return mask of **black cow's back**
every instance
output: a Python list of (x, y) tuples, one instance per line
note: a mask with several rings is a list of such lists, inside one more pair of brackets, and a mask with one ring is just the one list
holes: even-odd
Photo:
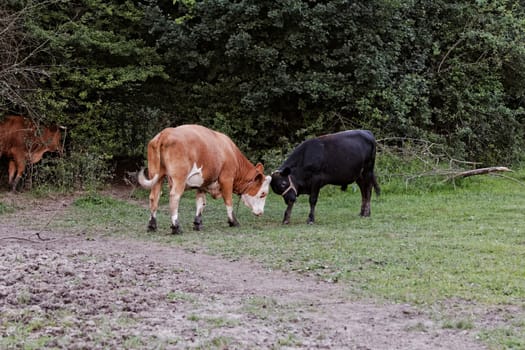
[(294, 176), (307, 187), (314, 182), (317, 185), (323, 186), (327, 184), (340, 185), (346, 185), (353, 182), (363, 174), (368, 171), (373, 171), (375, 160), (375, 140), (371, 132), (366, 130), (350, 130), (322, 136), (305, 141), (296, 148), (281, 168), (289, 167), (293, 169)]

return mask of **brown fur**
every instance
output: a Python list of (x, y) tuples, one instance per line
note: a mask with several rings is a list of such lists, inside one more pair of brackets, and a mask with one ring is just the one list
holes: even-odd
[[(142, 173), (138, 180), (144, 188), (151, 188), (150, 199), (150, 209), (152, 213), (152, 222), (150, 219), (150, 229), (156, 229), (156, 223), (154, 219), (157, 210), (163, 178), (167, 177), (170, 188), (170, 210), (172, 214), (177, 212), (179, 199), (188, 187), (186, 181), (195, 163), (198, 168), (202, 167), (202, 175), (204, 182), (197, 189), (198, 195), (208, 191), (214, 198), (222, 197), (226, 206), (233, 207), (232, 193), (256, 195), (265, 180), (264, 171), (262, 164), (253, 165), (241, 152), (229, 137), (223, 134), (198, 125), (183, 125), (175, 128), (166, 128), (154, 137), (148, 144), (148, 175), (151, 180), (147, 180)], [(230, 225), (238, 225), (235, 219), (229, 218)]]
[(33, 164), (38, 162), (42, 159), (44, 152), (53, 152), (57, 151), (62, 152), (61, 143), (61, 136), (59, 128), (56, 126), (45, 127), (39, 128), (33, 121), (23, 117), (10, 115), (5, 118), (0, 124), (0, 156), (6, 156), (9, 160), (9, 183), (13, 191), (15, 190), (19, 180), (25, 170), (27, 163)]

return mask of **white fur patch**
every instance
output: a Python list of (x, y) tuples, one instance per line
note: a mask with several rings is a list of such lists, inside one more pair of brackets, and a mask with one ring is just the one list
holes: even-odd
[(264, 214), (264, 209), (266, 198), (268, 194), (269, 189), (269, 185), (271, 181), (271, 176), (267, 176), (264, 181), (258, 192), (255, 196), (251, 196), (246, 194), (241, 195), (241, 198), (244, 204), (252, 210), (252, 213), (258, 216)]
[(231, 223), (232, 222), (234, 221), (233, 212), (233, 207), (231, 206), (226, 206), (227, 211), (227, 215)]
[(206, 194), (204, 193), (198, 193), (196, 197), (196, 216), (197, 216), (201, 215), (203, 211), (206, 204)]
[(186, 185), (189, 187), (199, 187), (203, 185), (204, 180), (202, 172), (202, 166), (198, 169), (196, 163), (194, 163), (192, 168), (186, 179)]
[(178, 213), (177, 211), (171, 215), (171, 222), (173, 226), (176, 226), (178, 223)]

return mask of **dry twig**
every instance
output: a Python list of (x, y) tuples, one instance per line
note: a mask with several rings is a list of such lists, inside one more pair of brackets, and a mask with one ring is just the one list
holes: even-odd
[(509, 168), (501, 166), (497, 166), (493, 167), (489, 167), (470, 170), (458, 172), (456, 173), (451, 175), (448, 179), (448, 180), (452, 180), (457, 178), (461, 178), (478, 175), (486, 174), (496, 172), (507, 172), (511, 171)]

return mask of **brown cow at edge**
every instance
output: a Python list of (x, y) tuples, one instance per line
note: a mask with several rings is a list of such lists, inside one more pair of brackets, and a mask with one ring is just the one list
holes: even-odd
[(139, 173), (138, 180), (143, 187), (151, 190), (149, 198), (151, 214), (148, 229), (153, 232), (157, 227), (156, 217), (163, 179), (167, 177), (170, 190), (169, 199), (172, 234), (182, 233), (179, 222), (178, 213), (179, 202), (182, 195), (187, 189), (196, 189), (196, 215), (194, 221), (194, 230), (202, 230), (202, 213), (206, 203), (206, 193), (210, 193), (214, 199), (222, 197), (227, 209), (228, 222), (230, 226), (240, 226), (233, 212), (233, 193), (241, 195), (242, 202), (252, 210), (253, 214), (259, 216), (263, 214), (265, 201), (269, 190), (270, 176), (265, 176), (262, 164), (253, 165), (242, 153), (230, 138), (224, 134), (209, 129), (199, 125), (183, 125), (175, 128), (166, 128), (156, 135), (148, 144), (148, 173), (150, 180), (145, 177), (143, 168)]
[(0, 122), (0, 156), (5, 156), (9, 159), (8, 168), (9, 175), (8, 180), (12, 191), (15, 191), (18, 183), (25, 170), (27, 163), (33, 164), (38, 162), (42, 159), (44, 152), (62, 152), (60, 128), (56, 125), (48, 127), (39, 128), (32, 120), (20, 116), (10, 115)]

